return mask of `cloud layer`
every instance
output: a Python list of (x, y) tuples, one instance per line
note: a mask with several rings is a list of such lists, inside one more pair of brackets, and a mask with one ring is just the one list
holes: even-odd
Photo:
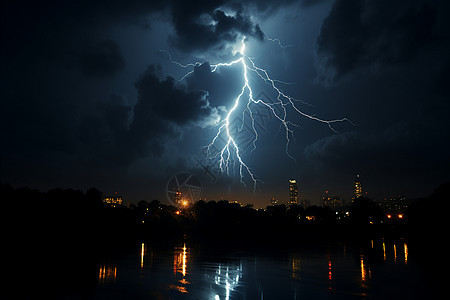
[(429, 46), (438, 41), (438, 37), (433, 31), (437, 18), (437, 8), (420, 2), (412, 4), (408, 1), (366, 1), (338, 0), (333, 3), (330, 13), (323, 23), (321, 30), (316, 42), (316, 54), (318, 59), (319, 71), (322, 80), (327, 83), (338, 81), (343, 77), (362, 66), (370, 66), (376, 64), (387, 65), (408, 62), (415, 58), (422, 48)]

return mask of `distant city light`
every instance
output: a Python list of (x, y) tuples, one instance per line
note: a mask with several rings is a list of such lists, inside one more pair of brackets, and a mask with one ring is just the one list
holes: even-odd
[(103, 203), (108, 206), (111, 207), (117, 207), (121, 206), (123, 202), (122, 197), (118, 196), (117, 197), (117, 192), (116, 192), (114, 197), (107, 197), (103, 199)]

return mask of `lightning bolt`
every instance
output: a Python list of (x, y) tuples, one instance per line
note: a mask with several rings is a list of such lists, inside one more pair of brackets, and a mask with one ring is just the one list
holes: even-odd
[[(249, 176), (253, 183), (253, 189), (256, 190), (256, 185), (259, 180), (242, 158), (240, 149), (236, 139), (230, 131), (231, 117), (238, 107), (247, 91), (248, 99), (245, 108), (242, 113), (242, 127), (244, 123), (245, 111), (249, 114), (252, 129), (255, 136), (252, 142), (253, 146), (252, 151), (256, 149), (256, 143), (259, 136), (255, 126), (255, 120), (253, 116), (252, 105), (261, 105), (267, 108), (280, 123), (285, 132), (286, 142), (285, 148), (287, 156), (295, 161), (295, 158), (290, 155), (288, 150), (291, 139), (294, 139), (294, 131), (292, 127), (298, 126), (287, 119), (287, 109), (292, 108), (298, 115), (327, 125), (333, 132), (338, 133), (333, 127), (334, 123), (347, 121), (354, 125), (349, 119), (345, 118), (330, 120), (322, 119), (304, 112), (296, 105), (299, 103), (310, 105), (285, 93), (277, 84), (291, 84), (271, 78), (266, 70), (256, 65), (252, 58), (245, 54), (246, 46), (246, 37), (244, 36), (241, 41), (241, 47), (239, 51), (239, 58), (230, 62), (222, 62), (210, 65), (212, 72), (216, 72), (219, 68), (232, 66), (240, 64), (242, 68), (244, 81), (240, 93), (234, 100), (233, 105), (228, 111), (226, 116), (223, 120), (218, 122), (218, 129), (216, 134), (209, 144), (206, 146), (208, 155), (210, 159), (218, 159), (220, 170), (225, 173), (229, 174), (230, 168), (230, 164), (236, 160), (239, 164), (239, 173), (241, 183), (246, 186), (245, 179), (245, 175)], [(273, 89), (277, 96), (275, 102), (269, 102), (262, 99), (255, 99), (253, 95), (253, 91), (249, 83), (248, 72), (254, 73)], [(211, 155), (211, 148), (215, 145), (222, 134), (226, 135), (226, 143), (215, 155)], [(193, 68), (202, 64), (198, 62), (183, 64), (173, 60), (169, 52), (165, 50), (160, 50), (166, 53), (171, 62), (183, 68)], [(180, 81), (191, 75), (194, 71), (194, 69), (185, 74)], [(281, 48), (285, 48), (278, 39), (269, 39), (267, 40), (278, 42)]]

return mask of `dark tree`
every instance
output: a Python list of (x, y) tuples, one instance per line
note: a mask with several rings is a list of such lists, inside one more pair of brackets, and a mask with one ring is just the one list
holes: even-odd
[(379, 205), (378, 205), (371, 199), (363, 197), (359, 197), (353, 201), (350, 211), (350, 216), (353, 224), (358, 225), (363, 225), (371, 223), (370, 222), (374, 223), (379, 223), (383, 218), (383, 214), (382, 210)]

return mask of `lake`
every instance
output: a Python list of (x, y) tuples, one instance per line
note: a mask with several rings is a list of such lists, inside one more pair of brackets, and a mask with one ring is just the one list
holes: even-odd
[(422, 264), (416, 261), (406, 240), (397, 240), (389, 241), (381, 239), (362, 242), (306, 242), (300, 246), (292, 247), (268, 245), (259, 247), (251, 247), (227, 246), (215, 244), (195, 243), (188, 240), (170, 243), (154, 243), (147, 241), (137, 242), (121, 253), (97, 262), (97, 284), (89, 296), (95, 299), (275, 299), (416, 299), (432, 297), (433, 285)]

